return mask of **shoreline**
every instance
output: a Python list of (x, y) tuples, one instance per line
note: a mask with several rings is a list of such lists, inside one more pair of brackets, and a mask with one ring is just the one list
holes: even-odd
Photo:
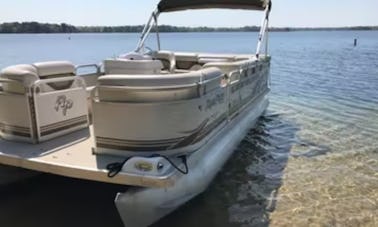
[[(143, 31), (144, 25), (110, 26), (76, 26), (63, 23), (59, 24), (54, 24), (34, 22), (12, 22), (8, 23), (0, 23), (0, 34), (44, 34), (87, 33), (139, 33)], [(160, 33), (185, 33), (208, 32), (259, 32), (261, 27), (257, 26), (231, 27), (186, 27), (182, 26), (160, 25), (159, 30)], [(273, 27), (269, 29), (272, 32), (285, 32), (308, 31), (378, 31), (378, 26), (346, 26), (342, 27)]]
[[(71, 35), (88, 34), (138, 34), (141, 32), (71, 32), (73, 33), (67, 32), (64, 33), (60, 32), (51, 33), (49, 32), (42, 33), (44, 32), (33, 32), (11, 33), (4, 33), (0, 32), (0, 35), (43, 35), (56, 34), (54, 35), (65, 34)], [(301, 30), (279, 31), (270, 31), (270, 33), (285, 33), (306, 32), (332, 32), (347, 31), (351, 32), (356, 31), (370, 31), (375, 32), (373, 31), (378, 31), (378, 29), (371, 30), (367, 29), (356, 30), (350, 29), (330, 30), (314, 29), (312, 30)], [(258, 31), (195, 31), (187, 32), (179, 31), (177, 32), (160, 32), (160, 34), (164, 34), (183, 33), (181, 34), (190, 33), (258, 33)]]

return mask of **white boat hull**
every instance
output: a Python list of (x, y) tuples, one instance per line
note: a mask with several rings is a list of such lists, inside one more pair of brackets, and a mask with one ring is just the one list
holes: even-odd
[(225, 163), (230, 157), (237, 146), (247, 133), (255, 124), (257, 120), (267, 108), (269, 102), (266, 94), (255, 100), (247, 106), (245, 110), (232, 120), (211, 140), (203, 147), (188, 158), (189, 174), (179, 177), (174, 186), (166, 188), (133, 188), (124, 193), (119, 193), (115, 199), (116, 206), (121, 217), (126, 227), (148, 226), (160, 219), (205, 190)]

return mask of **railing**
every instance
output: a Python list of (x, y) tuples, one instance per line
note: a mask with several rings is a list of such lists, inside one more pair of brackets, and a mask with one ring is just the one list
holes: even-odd
[[(81, 78), (84, 79), (85, 83), (87, 87), (91, 87), (96, 85), (98, 77), (102, 75), (101, 69), (101, 65), (95, 64), (87, 64), (83, 65), (80, 65), (76, 66), (75, 70), (76, 76)], [(85, 71), (84, 73), (81, 73), (78, 71), (82, 69), (90, 69)], [(93, 70), (94, 68), (94, 71), (90, 71)]]
[(78, 73), (79, 69), (95, 68), (93, 69), (97, 70), (94, 72), (99, 75), (100, 73), (101, 75), (101, 66), (97, 64), (86, 64), (82, 65), (79, 65), (75, 67), (75, 72), (77, 76), (84, 76), (93, 74), (94, 73), (80, 74)]

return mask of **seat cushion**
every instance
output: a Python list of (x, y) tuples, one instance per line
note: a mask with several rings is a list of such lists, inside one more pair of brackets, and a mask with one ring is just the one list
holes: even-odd
[(194, 62), (198, 62), (198, 54), (194, 53), (182, 52), (177, 52), (175, 53), (176, 61), (185, 61)]
[(109, 75), (116, 74), (156, 74), (160, 73), (163, 66), (160, 60), (139, 60), (117, 59), (108, 59), (104, 61), (104, 66), (105, 74)]
[(99, 77), (98, 82), (100, 86), (116, 86), (139, 87), (155, 87), (178, 86), (182, 86), (189, 85), (212, 79), (219, 77), (223, 75), (219, 69), (215, 68), (208, 68), (202, 70), (184, 73), (173, 74), (145, 75), (107, 75)]
[(201, 59), (225, 59), (227, 61), (234, 61), (235, 59), (235, 55), (229, 54), (210, 54), (202, 53), (198, 55), (198, 58)]
[[(30, 87), (38, 80), (43, 79), (47, 79), (59, 77), (75, 76), (75, 66), (71, 63), (67, 61), (54, 61), (50, 62), (45, 62), (35, 63), (31, 65), (24, 64), (22, 65), (16, 65), (8, 67), (3, 70), (2, 71), (0, 76), (20, 83), (8, 83), (4, 85), (4, 91), (15, 93), (24, 93), (26, 88)], [(53, 88), (57, 90), (64, 89), (70, 86), (72, 82), (60, 82), (56, 83), (50, 83), (49, 85)]]
[[(181, 69), (192, 70), (191, 68), (195, 65), (198, 64), (198, 54), (194, 53), (189, 53), (177, 52), (176, 54), (175, 52), (176, 62), (176, 67), (177, 69)], [(201, 68), (196, 68), (196, 70), (200, 69)]]
[(67, 76), (71, 76), (75, 75), (75, 67), (71, 62), (65, 61), (51, 61), (49, 62), (44, 62), (34, 63), (33, 66), (37, 69), (37, 73), (41, 78), (46, 77), (52, 77), (63, 76), (61, 77)]
[(14, 80), (20, 82), (23, 86), (28, 87), (32, 85), (35, 81), (39, 80), (39, 78), (37, 70), (33, 65), (21, 64), (22, 65), (18, 65), (10, 66), (2, 70), (0, 75), (2, 78), (6, 78), (12, 80)]
[(253, 63), (253, 60), (239, 60), (241, 61), (229, 62), (210, 62), (203, 65), (203, 68), (211, 68), (216, 67), (220, 69), (224, 73), (229, 73), (236, 70), (241, 70), (239, 69), (244, 68)]

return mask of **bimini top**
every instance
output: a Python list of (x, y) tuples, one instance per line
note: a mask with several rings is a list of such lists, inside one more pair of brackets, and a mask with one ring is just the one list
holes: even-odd
[(159, 4), (158, 3), (158, 8), (159, 12), (168, 12), (184, 10), (193, 9), (221, 8), (228, 9), (236, 9), (259, 10), (264, 10), (268, 4), (270, 4), (271, 0), (161, 0)]

